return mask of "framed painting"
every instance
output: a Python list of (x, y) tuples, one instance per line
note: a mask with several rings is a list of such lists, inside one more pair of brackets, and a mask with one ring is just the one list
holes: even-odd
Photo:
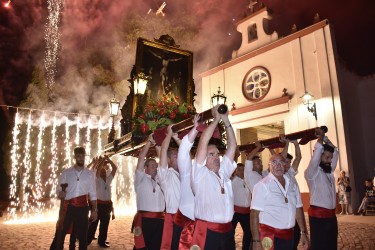
[[(152, 41), (142, 38), (138, 38), (136, 56), (135, 75), (142, 73), (152, 78), (149, 81), (144, 95), (137, 100), (133, 105), (145, 105), (151, 100), (157, 100), (164, 95), (170, 93), (180, 98), (180, 104), (185, 102), (188, 104), (193, 105), (194, 88), (192, 69), (193, 71), (193, 53), (189, 51), (180, 49), (178, 45), (176, 45), (172, 37), (163, 34), (159, 39)], [(137, 110), (135, 106), (132, 110)]]

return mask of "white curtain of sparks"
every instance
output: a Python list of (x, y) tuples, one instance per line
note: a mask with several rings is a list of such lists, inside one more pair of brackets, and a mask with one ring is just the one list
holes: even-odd
[[(58, 211), (46, 216), (40, 216), (57, 209), (59, 204), (56, 199), (59, 175), (62, 171), (73, 164), (71, 157), (75, 146), (80, 145), (84, 146), (89, 156), (87, 163), (94, 157), (100, 155), (103, 147), (102, 132), (111, 127), (110, 121), (104, 125), (101, 117), (86, 115), (75, 115), (71, 120), (67, 115), (56, 112), (51, 117), (43, 112), (37, 117), (36, 112), (17, 112), (12, 133), (11, 152), (10, 158), (11, 162), (10, 207), (9, 205), (7, 218), (9, 223), (25, 223), (46, 220), (47, 216), (49, 220), (57, 219)], [(132, 157), (115, 156), (111, 159), (118, 165), (118, 171), (112, 185), (112, 199), (116, 208), (116, 214), (127, 215), (135, 213), (134, 174), (137, 159)]]

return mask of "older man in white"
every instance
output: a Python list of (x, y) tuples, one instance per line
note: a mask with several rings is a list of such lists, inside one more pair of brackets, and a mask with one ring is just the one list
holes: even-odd
[(285, 159), (278, 154), (271, 157), (269, 165), (271, 173), (255, 185), (252, 198), (251, 209), (251, 230), (253, 238), (253, 249), (263, 249), (262, 246), (267, 249), (285, 250), (293, 248), (293, 229), (296, 219), (301, 229), (302, 235), (301, 242), (304, 249), (307, 249), (309, 245), (303, 211), (301, 197), (297, 183), (288, 175), (284, 173)]
[[(228, 113), (222, 114), (218, 114), (218, 106), (215, 106), (212, 111), (213, 116), (213, 120), (202, 134), (199, 143), (194, 164), (192, 168), (192, 187), (195, 194), (195, 212), (196, 224), (193, 239), (193, 245), (202, 249), (227, 249), (225, 250), (235, 249), (234, 236), (234, 231), (231, 222), (234, 212), (233, 194), (232, 185), (230, 178), (236, 167), (236, 163), (234, 161), (234, 157), (237, 145), (233, 129), (228, 118)], [(227, 135), (227, 149), (223, 158), (222, 162), (220, 162), (219, 151), (215, 145), (209, 144), (209, 141), (212, 136), (214, 131), (220, 120), (223, 120)]]

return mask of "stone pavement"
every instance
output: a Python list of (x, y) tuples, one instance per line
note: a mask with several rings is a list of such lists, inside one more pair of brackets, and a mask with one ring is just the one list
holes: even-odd
[[(24, 250), (49, 249), (55, 230), (55, 222), (48, 222), (21, 224), (6, 224), (3, 216), (0, 220), (0, 237), (1, 235), (0, 249), (13, 250)], [(355, 250), (364, 249), (372, 250), (375, 249), (375, 242), (373, 237), (375, 226), (375, 216), (338, 215), (339, 230), (338, 245), (338, 249), (348, 250), (355, 249)], [(126, 249), (131, 250), (133, 247), (133, 236), (130, 231), (132, 220), (132, 216), (118, 216), (115, 220), (111, 221), (108, 236), (108, 240), (111, 246), (109, 249)], [(236, 231), (236, 243), (237, 249), (241, 249), (242, 232), (239, 225)], [(87, 249), (101, 249), (95, 241)], [(65, 249), (67, 249), (69, 237), (68, 235), (65, 240)]]

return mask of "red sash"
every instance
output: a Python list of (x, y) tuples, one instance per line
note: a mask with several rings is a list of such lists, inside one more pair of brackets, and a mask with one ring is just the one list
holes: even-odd
[(112, 204), (112, 201), (111, 200), (105, 201), (101, 200), (97, 200), (97, 204)]
[(182, 228), (182, 231), (180, 236), (179, 247), (180, 250), (188, 250), (190, 249), (190, 245), (192, 241), (193, 237), (195, 223), (196, 222), (185, 216), (178, 210), (175, 215), (174, 218), (174, 223)]
[(144, 240), (142, 228), (142, 219), (143, 217), (148, 218), (155, 218), (164, 219), (164, 212), (150, 212), (138, 211), (135, 216), (134, 219), (134, 230), (132, 230), (132, 233), (134, 233), (134, 239), (135, 249), (139, 249), (147, 247), (146, 246)]
[(171, 249), (171, 245), (173, 234), (173, 222), (175, 215), (176, 214), (166, 213), (165, 214), (164, 223), (162, 239), (161, 248), (163, 250), (167, 250)]
[(250, 214), (250, 207), (242, 207), (234, 205), (234, 210), (236, 213), (243, 214)]
[(294, 236), (294, 233), (293, 228), (289, 229), (279, 229), (263, 224), (259, 224), (259, 228), (261, 244), (262, 244), (263, 248), (271, 250), (275, 249), (274, 248), (274, 239), (275, 237), (286, 240), (292, 240)]
[(215, 223), (197, 219), (195, 224), (195, 228), (193, 236), (192, 247), (193, 247), (199, 246), (201, 250), (205, 248), (205, 243), (206, 239), (207, 229), (220, 233), (225, 233), (229, 231), (233, 228), (231, 222), (225, 223)]
[(319, 218), (329, 218), (334, 217), (336, 213), (335, 214), (335, 209), (328, 209), (311, 205), (308, 210), (308, 215), (312, 217)]
[(87, 207), (89, 205), (88, 202), (88, 195), (81, 195), (83, 196), (76, 197), (69, 200), (67, 200), (68, 204), (73, 206), (76, 207)]

